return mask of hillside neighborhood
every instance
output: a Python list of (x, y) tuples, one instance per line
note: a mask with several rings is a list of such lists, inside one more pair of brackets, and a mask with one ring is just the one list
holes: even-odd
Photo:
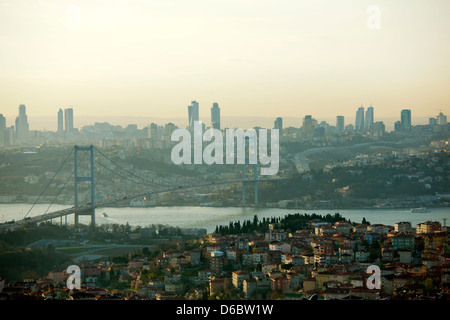
[[(155, 251), (145, 248), (139, 252), (131, 252), (126, 256), (80, 264), (80, 287), (72, 290), (67, 287), (68, 273), (64, 270), (51, 270), (46, 277), (36, 277), (15, 282), (4, 279), (0, 280), (0, 299), (6, 300), (23, 299), (43, 300), (47, 299), (92, 300), (116, 299), (121, 300), (188, 300), (227, 299), (302, 300), (317, 294), (318, 299), (331, 300), (423, 299), (438, 300), (450, 298), (450, 269), (449, 234), (446, 226), (437, 221), (426, 221), (415, 226), (408, 222), (398, 222), (394, 226), (378, 224), (356, 223), (343, 220), (332, 223), (314, 219), (308, 221), (307, 227), (297, 230), (283, 230), (280, 223), (271, 223), (266, 231), (221, 235), (216, 232), (194, 240), (176, 242), (178, 247), (163, 251)], [(381, 289), (370, 289), (367, 285), (368, 278), (373, 274), (365, 272), (370, 265), (380, 266)]]

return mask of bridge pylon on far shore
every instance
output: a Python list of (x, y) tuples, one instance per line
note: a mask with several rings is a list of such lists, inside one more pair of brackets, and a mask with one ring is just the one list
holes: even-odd
[[(91, 226), (95, 228), (95, 185), (94, 162), (94, 146), (92, 145), (89, 147), (81, 147), (75, 144), (74, 149), (74, 163), (75, 167), (74, 172), (74, 206), (77, 207), (79, 206), (78, 192), (78, 188), (79, 182), (87, 181), (90, 182), (90, 187), (91, 200), (90, 204), (91, 208), (85, 211), (74, 213), (75, 217), (74, 221), (75, 225), (78, 225), (80, 215), (91, 215)], [(90, 151), (90, 176), (78, 176), (78, 151)]]

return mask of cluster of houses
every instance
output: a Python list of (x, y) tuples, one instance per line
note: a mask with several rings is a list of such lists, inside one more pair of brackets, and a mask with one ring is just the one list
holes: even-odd
[[(243, 298), (256, 298), (267, 297), (267, 292), (281, 291), (285, 298), (293, 299), (302, 298), (315, 294), (325, 299), (388, 299), (396, 294), (415, 298), (433, 295), (438, 298), (447, 296), (450, 279), (450, 255), (447, 250), (448, 238), (447, 228), (436, 222), (428, 221), (413, 228), (409, 222), (399, 222), (392, 226), (378, 224), (370, 225), (355, 225), (345, 221), (333, 224), (317, 221), (310, 221), (310, 230), (299, 230), (290, 234), (271, 225), (264, 238), (247, 239), (245, 235), (222, 237), (210, 235), (209, 240), (210, 244), (205, 251), (210, 252), (211, 268), (230, 264), (244, 266), (239, 270), (233, 271), (229, 280)], [(367, 279), (371, 276), (366, 271), (370, 265), (378, 265), (381, 269), (381, 288), (377, 290), (367, 288)], [(215, 269), (216, 276), (210, 281), (210, 294), (219, 293), (226, 283), (226, 276), (221, 269)], [(223, 259), (222, 263), (213, 262), (214, 259)]]
[[(241, 299), (304, 299), (316, 294), (321, 299), (448, 299), (450, 295), (450, 257), (448, 244), (449, 234), (446, 227), (435, 221), (429, 221), (412, 226), (410, 222), (399, 222), (392, 226), (377, 224), (370, 225), (350, 223), (344, 220), (333, 224), (314, 220), (309, 222), (309, 229), (292, 232), (283, 231), (278, 224), (271, 224), (265, 235), (243, 234), (222, 236), (215, 234), (204, 236), (199, 247), (194, 250), (184, 251), (169, 250), (150, 261), (145, 257), (141, 256), (130, 259), (127, 265), (115, 265), (106, 260), (96, 265), (81, 266), (81, 289), (69, 290), (66, 285), (68, 275), (63, 271), (51, 271), (46, 278), (16, 283), (0, 283), (0, 295), (3, 299), (26, 295), (46, 299), (155, 299), (159, 300), (176, 299), (234, 298)], [(370, 265), (379, 266), (381, 287), (377, 288), (368, 287), (367, 283), (372, 274), (366, 271)], [(113, 278), (126, 285), (124, 290), (104, 290), (100, 284)], [(144, 276), (146, 270), (159, 270), (160, 275), (152, 277)]]

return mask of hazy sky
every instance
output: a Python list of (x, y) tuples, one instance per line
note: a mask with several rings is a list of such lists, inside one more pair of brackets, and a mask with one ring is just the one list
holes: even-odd
[[(113, 116), (171, 117), (187, 117), (187, 106), (193, 100), (200, 102), (200, 117), (209, 117), (212, 102), (218, 102), (223, 116), (279, 116), (303, 118), (306, 113), (318, 118), (342, 115), (353, 117), (358, 106), (373, 104), (376, 117), (400, 116), (400, 109), (411, 108), (414, 116), (436, 116), (440, 110), (450, 115), (450, 0), (308, 0), (70, 0), (0, 0), (0, 111), (11, 121), (17, 116), (19, 104), (26, 104), (28, 116), (56, 116), (57, 108), (73, 106), (76, 116), (100, 116), (106, 114)], [(373, 15), (366, 10), (374, 4), (380, 9), (380, 29), (369, 29), (366, 23)]]

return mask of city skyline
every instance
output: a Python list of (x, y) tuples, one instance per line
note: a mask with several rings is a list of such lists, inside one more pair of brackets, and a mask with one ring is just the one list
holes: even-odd
[[(108, 123), (125, 127), (128, 125), (136, 124), (140, 127), (146, 127), (155, 121), (159, 126), (173, 122), (180, 127), (190, 127), (190, 123), (194, 121), (202, 121), (205, 125), (213, 127), (213, 115), (218, 121), (219, 128), (221, 123), (225, 123), (225, 127), (260, 127), (271, 128), (270, 123), (275, 123), (278, 119), (282, 119), (285, 123), (284, 127), (291, 127), (302, 128), (305, 117), (314, 117), (315, 126), (319, 125), (319, 120), (324, 123), (337, 128), (337, 118), (341, 117), (346, 126), (351, 124), (356, 131), (363, 130), (371, 130), (376, 122), (382, 122), (386, 127), (387, 131), (391, 131), (395, 129), (396, 123), (401, 124), (402, 120), (402, 115), (405, 111), (409, 111), (409, 126), (433, 124), (429, 121), (435, 120), (434, 124), (438, 124), (442, 125), (447, 123), (447, 118), (441, 111), (437, 114), (419, 117), (415, 115), (411, 118), (411, 109), (404, 109), (400, 110), (398, 115), (387, 118), (374, 117), (374, 108), (371, 103), (368, 107), (362, 105), (356, 108), (356, 117), (344, 115), (334, 114), (324, 118), (320, 118), (313, 115), (306, 114), (302, 116), (292, 117), (278, 116), (274, 118), (268, 117), (222, 117), (220, 111), (219, 105), (216, 101), (212, 103), (212, 107), (206, 106), (204, 113), (209, 111), (209, 115), (200, 114), (201, 107), (198, 101), (193, 100), (187, 108), (188, 113), (186, 118), (180, 112), (176, 117), (170, 118), (160, 118), (131, 116), (117, 117), (93, 117), (73, 116), (74, 108), (59, 108), (55, 116), (49, 117), (37, 117), (40, 125), (36, 126), (36, 122), (28, 120), (28, 115), (25, 116), (27, 124), (28, 130), (64, 132), (69, 133), (76, 129), (91, 125), (95, 123)], [(20, 116), (21, 110), (26, 105), (19, 105), (19, 117), (14, 116), (9, 119), (2, 114), (6, 128), (17, 128), (16, 122)], [(368, 113), (370, 117), (371, 128), (368, 128), (367, 117)], [(76, 121), (74, 126), (74, 117)]]
[[(312, 112), (316, 118), (326, 118), (330, 113), (353, 117), (355, 105), (373, 105), (377, 107), (377, 118), (396, 116), (402, 109), (411, 109), (416, 117), (449, 112), (450, 100), (447, 90), (449, 85), (450, 25), (447, 15), (450, 3), (444, 0), (437, 0), (431, 4), (419, 1), (396, 2), (380, 0), (376, 3), (347, 1), (333, 1), (311, 2), (285, 1), (281, 4), (264, 1), (228, 1), (219, 5), (201, 1), (161, 3), (131, 1), (107, 5), (100, 1), (66, 3), (61, 1), (0, 1), (0, 37), (7, 49), (0, 52), (2, 62), (0, 112), (8, 119), (16, 116), (17, 104), (29, 105), (29, 119), (39, 116), (52, 116), (60, 108), (74, 107), (78, 116), (95, 117), (105, 115), (119, 117), (130, 114), (143, 117), (169, 118), (179, 113), (180, 107), (195, 99), (203, 105), (218, 101), (223, 108), (222, 117), (301, 117)], [(376, 5), (380, 10), (380, 29), (372, 29), (367, 26), (369, 5)], [(204, 109), (199, 118), (206, 117), (208, 111)]]

